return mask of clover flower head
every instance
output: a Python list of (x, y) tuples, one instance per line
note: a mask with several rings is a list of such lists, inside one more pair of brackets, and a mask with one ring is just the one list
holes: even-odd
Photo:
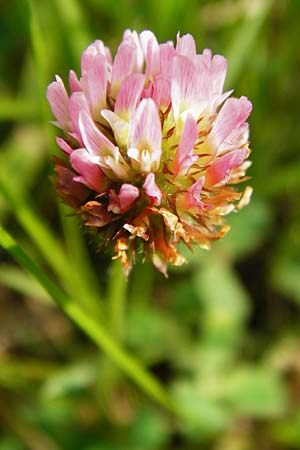
[(100, 39), (91, 44), (82, 54), (80, 79), (72, 70), (69, 75), (70, 95), (59, 76), (48, 86), (47, 97), (56, 120), (55, 124), (61, 129), (64, 137), (57, 137), (57, 143), (65, 156), (55, 159), (56, 184), (59, 196), (82, 217), (86, 225), (95, 231), (100, 246), (114, 248), (114, 257), (120, 259), (127, 275), (139, 254), (142, 259), (151, 258), (157, 269), (166, 274), (168, 262), (178, 267), (186, 261), (177, 248), (180, 241), (190, 248), (195, 244), (208, 249), (212, 241), (223, 236), (229, 228), (224, 221), (224, 216), (239, 209), (248, 202), (251, 192), (250, 186), (240, 193), (233, 187), (246, 179), (245, 172), (251, 163), (246, 160), (249, 154), (247, 119), (253, 106), (246, 97), (236, 98), (230, 97), (232, 91), (222, 92), (227, 68), (226, 59), (207, 50), (198, 55), (192, 35), (177, 36), (176, 46), (171, 41), (159, 45), (152, 31), (137, 32), (126, 30), (121, 43), (113, 60), (108, 49)]

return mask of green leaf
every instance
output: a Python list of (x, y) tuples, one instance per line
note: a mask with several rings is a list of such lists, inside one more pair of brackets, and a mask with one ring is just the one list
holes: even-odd
[(273, 371), (266, 368), (245, 367), (236, 370), (231, 375), (227, 375), (225, 382), (225, 399), (237, 414), (249, 415), (258, 418), (271, 418), (280, 416), (284, 413), (287, 403), (282, 381), (278, 375)]
[(139, 411), (137, 416), (131, 427), (129, 434), (130, 448), (137, 449), (150, 450), (159, 449), (167, 443), (168, 437), (168, 426), (163, 416), (157, 412), (150, 410), (144, 410)]
[(43, 385), (42, 390), (42, 394), (45, 398), (52, 399), (61, 396), (67, 395), (81, 390), (91, 385), (91, 383), (95, 381), (97, 374), (97, 368), (94, 364), (86, 362), (87, 363), (82, 362), (75, 365), (69, 366), (60, 370), (55, 373), (53, 373)]
[(231, 425), (232, 417), (230, 411), (216, 399), (207, 395), (205, 387), (203, 385), (191, 380), (178, 382), (173, 386), (173, 394), (178, 404), (180, 404), (182, 416), (181, 427), (184, 433), (199, 440), (204, 439), (211, 438), (222, 432)]
[(148, 305), (144, 304), (136, 305), (131, 306), (128, 311), (127, 316), (126, 341), (130, 347), (134, 349), (140, 356), (143, 360), (149, 364), (154, 364), (164, 359), (173, 360), (180, 357), (184, 352), (186, 341), (186, 337), (180, 323), (175, 320), (164, 311), (156, 310)]
[(254, 194), (249, 205), (237, 213), (231, 214), (228, 218), (228, 223), (231, 227), (231, 229), (225, 237), (214, 245), (217, 252), (218, 249), (225, 252), (231, 258), (235, 260), (243, 258), (252, 253), (258, 248), (269, 233), (272, 223), (272, 211), (269, 203), (260, 199)]
[(25, 448), (17, 438), (13, 436), (5, 436), (1, 438), (0, 446), (0, 450), (25, 450)]
[(222, 254), (212, 252), (207, 255), (205, 263), (196, 270), (194, 276), (194, 284), (198, 297), (203, 309), (203, 313), (201, 316), (201, 322), (204, 335), (208, 338), (225, 345), (233, 345), (248, 314), (249, 308), (249, 296), (234, 270), (230, 266), (229, 262), (222, 258)]
[(299, 220), (297, 220), (284, 230), (275, 250), (271, 264), (271, 282), (275, 289), (285, 297), (289, 297), (295, 301), (300, 306), (300, 250)]

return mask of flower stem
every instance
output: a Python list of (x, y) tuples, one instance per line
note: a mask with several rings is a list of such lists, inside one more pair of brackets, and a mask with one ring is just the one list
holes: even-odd
[(124, 313), (126, 297), (126, 292), (127, 282), (121, 267), (119, 260), (114, 260), (110, 267), (109, 280), (108, 284), (107, 297), (109, 311), (108, 312), (110, 319), (111, 333), (119, 342), (122, 338), (122, 334), (124, 322)]

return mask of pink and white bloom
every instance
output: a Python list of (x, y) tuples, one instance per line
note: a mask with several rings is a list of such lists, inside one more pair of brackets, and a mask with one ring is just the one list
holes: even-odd
[(176, 247), (180, 241), (190, 246), (195, 242), (207, 249), (212, 240), (222, 237), (228, 229), (223, 216), (245, 205), (249, 199), (251, 190), (247, 187), (243, 195), (235, 190), (236, 183), (245, 180), (245, 172), (250, 163), (246, 161), (250, 152), (248, 146), (249, 128), (247, 120), (253, 106), (246, 97), (236, 98), (230, 97), (232, 91), (223, 92), (227, 68), (226, 58), (206, 50), (198, 55), (192, 35), (177, 36), (176, 43), (170, 42), (159, 44), (154, 34), (147, 30), (139, 34), (135, 31), (126, 30), (114, 59), (101, 40), (97, 40), (84, 51), (81, 58), (81, 73), (79, 77), (71, 70), (69, 76), (69, 95), (60, 76), (48, 86), (47, 97), (55, 119), (54, 123), (64, 134), (56, 139), (63, 158), (55, 158), (56, 185), (60, 197), (80, 214), (88, 226), (96, 230), (102, 245), (114, 247), (115, 256), (120, 258), (126, 273), (130, 270), (138, 255), (149, 256), (160, 271), (166, 273), (166, 264), (181, 265), (185, 260)]

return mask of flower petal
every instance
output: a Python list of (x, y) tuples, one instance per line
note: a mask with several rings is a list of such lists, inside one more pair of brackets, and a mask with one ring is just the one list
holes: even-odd
[(214, 55), (212, 61), (211, 70), (211, 74), (213, 82), (212, 84), (213, 86), (213, 94), (221, 94), (223, 91), (224, 83), (226, 75), (227, 69), (227, 61), (223, 56), (219, 55)]
[(217, 147), (220, 147), (221, 145), (226, 139), (234, 129), (241, 129), (245, 123), (252, 109), (252, 105), (250, 101), (245, 97), (241, 97), (240, 99), (232, 98), (228, 99), (224, 104), (218, 115), (213, 127), (211, 134), (214, 140)]
[(158, 108), (164, 107), (163, 108), (169, 107), (168, 106), (170, 102), (171, 90), (171, 84), (170, 80), (166, 77), (160, 75), (156, 77), (156, 81), (154, 87), (153, 95), (153, 99), (155, 102)]
[(113, 151), (115, 147), (113, 143), (103, 135), (97, 127), (89, 114), (85, 111), (81, 111), (79, 114), (79, 127), (83, 142), (86, 148), (89, 153), (95, 156), (103, 156), (109, 154)]
[(212, 100), (213, 96), (218, 96), (222, 94), (223, 90), (224, 82), (227, 70), (227, 62), (225, 58), (220, 55), (216, 55), (212, 56), (211, 50), (205, 49), (202, 54), (198, 55), (195, 59), (195, 63), (198, 69), (199, 85), (199, 93), (202, 98), (208, 99)]
[(103, 192), (107, 188), (108, 184), (108, 180), (101, 170), (99, 166), (93, 161), (90, 153), (85, 149), (75, 149), (70, 156), (70, 161), (74, 169), (78, 172), (80, 176), (74, 177), (74, 180), (82, 183), (99, 193)]
[(101, 119), (100, 110), (106, 106), (107, 85), (108, 79), (108, 62), (106, 58), (102, 53), (97, 51), (97, 48), (90, 46), (91, 50), (86, 50), (87, 54), (82, 56), (82, 73), (81, 86), (86, 96), (94, 118), (100, 121)]
[(192, 61), (193, 61), (196, 55), (196, 47), (194, 39), (191, 34), (182, 35), (184, 36), (180, 37), (180, 33), (178, 31), (177, 37), (177, 41), (176, 50), (177, 54), (183, 55), (187, 57)]
[(205, 205), (203, 204), (201, 200), (200, 193), (204, 184), (205, 180), (205, 176), (202, 176), (187, 190), (185, 194), (185, 198), (187, 209), (191, 209), (189, 208), (195, 209), (199, 211), (203, 211), (205, 209)]
[(171, 80), (172, 68), (172, 62), (173, 58), (176, 54), (176, 51), (172, 42), (166, 42), (168, 43), (161, 44), (159, 45), (160, 59), (160, 75), (167, 77)]
[(197, 123), (191, 115), (188, 115), (184, 125), (181, 137), (180, 142), (175, 155), (174, 166), (174, 176), (184, 175), (192, 164), (198, 159), (198, 156), (193, 154), (193, 150), (198, 134)]
[(120, 189), (119, 194), (116, 194), (115, 191), (111, 190), (109, 196), (110, 194), (110, 201), (108, 207), (108, 211), (111, 211), (116, 214), (122, 214), (129, 210), (133, 203), (139, 196), (139, 189), (131, 184), (123, 183)]
[(174, 116), (175, 120), (176, 120), (181, 112), (186, 110), (197, 101), (198, 95), (197, 91), (196, 72), (195, 67), (191, 60), (185, 56), (178, 55), (173, 58), (172, 74), (171, 95), (172, 104)]
[(114, 62), (112, 68), (112, 78), (110, 91), (111, 97), (115, 98), (118, 91), (123, 80), (135, 70), (137, 55), (136, 57), (137, 50), (135, 44), (130, 44), (127, 42), (122, 42), (114, 59)]
[(89, 71), (90, 67), (94, 60), (94, 58), (100, 55), (106, 58), (107, 58), (107, 51), (108, 49), (106, 48), (101, 40), (96, 40), (91, 44), (89, 45), (83, 53), (81, 57), (81, 74), (84, 75)]
[(247, 157), (248, 151), (239, 149), (231, 152), (221, 157), (217, 158), (215, 162), (207, 169), (206, 176), (206, 186), (211, 186), (223, 182), (223, 183), (227, 182), (230, 175), (231, 170), (240, 166), (243, 162), (246, 157)]
[(144, 62), (144, 58), (143, 51), (141, 45), (140, 39), (136, 31), (132, 31), (128, 29), (125, 31), (123, 35), (123, 42), (127, 42), (130, 44), (134, 44), (136, 47), (136, 65), (137, 63), (136, 70), (137, 72), (141, 72), (143, 67)]
[(56, 137), (56, 142), (59, 147), (67, 154), (71, 154), (73, 150), (73, 148), (63, 139), (59, 137)]
[(105, 205), (93, 200), (86, 203), (82, 206), (81, 210), (84, 218), (86, 222), (84, 223), (88, 226), (97, 227), (102, 227), (111, 222), (112, 218)]
[(83, 92), (74, 92), (71, 96), (69, 100), (69, 104), (68, 106), (70, 119), (72, 124), (72, 135), (82, 146), (83, 143), (79, 127), (79, 115), (81, 111), (85, 111), (88, 114), (90, 114), (90, 110), (88, 105), (87, 100)]
[[(146, 171), (156, 171), (159, 166), (162, 151), (161, 147), (162, 141), (162, 133), (159, 115), (156, 105), (152, 99), (143, 99), (139, 105), (134, 115), (131, 123), (130, 138), (130, 147), (139, 150), (140, 155), (139, 159), (141, 164), (143, 159), (150, 160), (150, 170), (148, 167)], [(127, 153), (130, 157), (130, 148)]]
[(80, 83), (76, 74), (73, 70), (70, 70), (69, 73), (69, 85), (72, 93), (74, 92), (78, 92), (82, 90), (81, 87)]
[(146, 80), (152, 79), (153, 80), (160, 71), (160, 52), (158, 43), (156, 38), (154, 34), (149, 30), (145, 30), (140, 34), (140, 38), (141, 44), (144, 54), (146, 61)]
[(57, 120), (57, 126), (66, 132), (68, 131), (69, 127), (69, 116), (68, 105), (69, 99), (63, 82), (61, 78), (56, 74), (56, 81), (48, 85), (47, 92), (47, 98), (51, 108), (53, 114)]
[(139, 101), (144, 86), (145, 78), (144, 74), (130, 74), (122, 83), (120, 89), (117, 96), (115, 105), (114, 112), (119, 115), (123, 118), (127, 120), (130, 118), (130, 114), (136, 107), (138, 101)]
[(63, 165), (60, 165), (58, 160), (55, 166), (56, 180), (56, 185), (58, 192), (60, 196), (67, 204), (76, 209), (84, 202), (88, 195), (88, 191), (85, 186), (75, 181), (74, 180), (74, 172), (68, 168)]
[(160, 205), (162, 198), (162, 193), (155, 181), (155, 177), (154, 173), (149, 173), (147, 176), (143, 185), (143, 187), (145, 190), (147, 195), (155, 206), (156, 206)]

